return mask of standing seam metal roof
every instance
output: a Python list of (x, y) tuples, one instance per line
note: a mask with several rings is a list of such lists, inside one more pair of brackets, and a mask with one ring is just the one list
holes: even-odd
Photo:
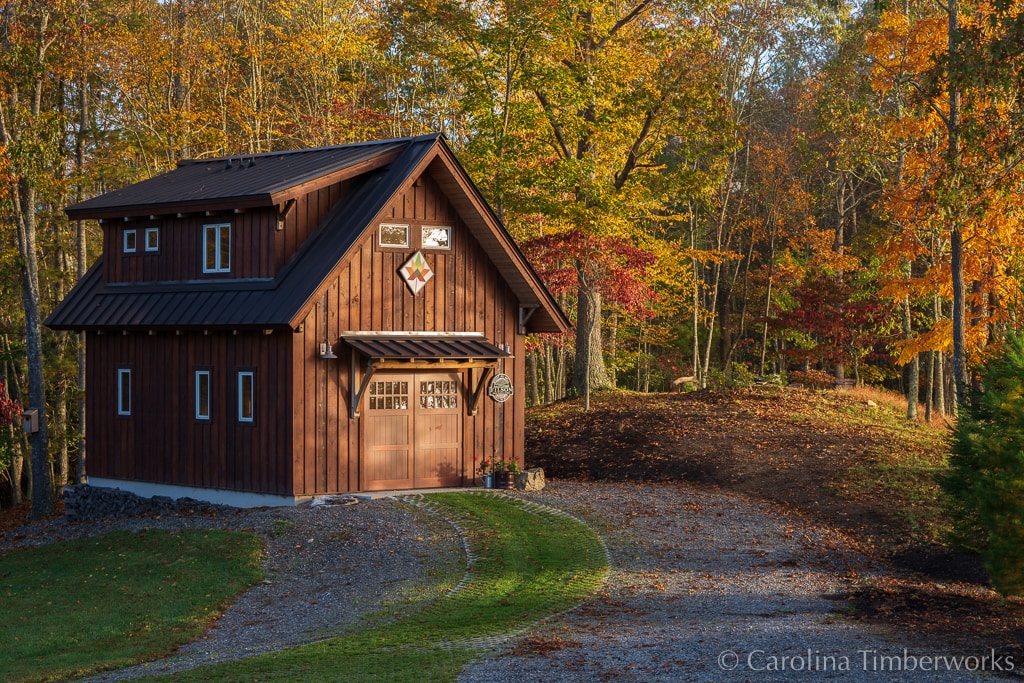
[[(292, 328), (297, 318), (370, 223), (441, 141), (439, 134), (346, 148), (326, 148), (318, 151), (327, 156), (326, 173), (342, 168), (339, 158), (353, 164), (372, 159), (374, 155), (393, 155), (391, 161), (379, 169), (367, 171), (354, 178), (350, 191), (330, 210), (321, 224), (302, 245), (274, 279), (238, 280), (180, 283), (103, 284), (101, 257), (45, 321), (51, 329), (92, 330), (119, 328), (168, 329), (242, 328), (263, 329)], [(547, 300), (547, 308), (553, 311), (552, 326), (564, 325), (564, 315), (539, 283), (536, 287)], [(256, 170), (260, 168), (262, 158), (298, 158), (302, 153), (257, 156)], [(523, 258), (526, 272), (508, 274), (540, 283)], [(140, 197), (142, 192), (135, 189), (147, 182), (129, 188), (131, 196)], [(271, 173), (276, 187), (282, 186), (276, 169)], [(306, 177), (292, 178), (292, 185), (305, 182)], [(250, 185), (268, 188), (271, 182)], [(223, 197), (204, 188), (210, 197)], [(178, 171), (190, 168), (186, 162)]]

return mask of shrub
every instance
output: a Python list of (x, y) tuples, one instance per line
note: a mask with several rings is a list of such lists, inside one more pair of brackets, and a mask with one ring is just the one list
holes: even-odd
[(789, 377), (791, 382), (803, 384), (806, 388), (819, 389), (833, 388), (835, 385), (835, 377), (828, 372), (817, 370), (808, 370), (806, 371), (794, 371), (789, 373)]
[(1003, 350), (980, 370), (982, 390), (972, 390), (969, 403), (962, 411), (952, 437), (952, 452), (949, 471), (941, 480), (947, 510), (953, 523), (952, 541), (960, 547), (981, 552), (987, 572), (995, 588), (1003, 595), (1024, 595), (1024, 336), (1007, 336)]
[(707, 383), (709, 388), (716, 391), (727, 391), (739, 388), (750, 388), (755, 382), (755, 376), (745, 364), (733, 362), (728, 373), (724, 372), (716, 368), (710, 369)]

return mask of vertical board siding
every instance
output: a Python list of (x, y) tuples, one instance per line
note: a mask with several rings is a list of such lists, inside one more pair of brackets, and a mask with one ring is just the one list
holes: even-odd
[[(289, 394), (282, 370), (287, 367), (283, 357), (290, 349), (291, 335), (233, 334), (91, 334), (87, 336), (89, 399), (86, 428), (90, 445), (89, 473), (94, 476), (187, 486), (291, 494), (291, 478), (282, 475), (279, 461), (290, 457), (289, 451), (282, 447), (291, 426), (279, 416), (287, 413)], [(237, 421), (237, 371), (255, 370), (255, 420), (250, 424)], [(208, 422), (195, 420), (194, 377), (196, 368), (211, 370), (211, 418)], [(117, 417), (117, 370), (120, 366), (132, 368), (132, 416)]]
[[(359, 490), (361, 481), (400, 474), (360, 472), (361, 432), (366, 413), (356, 420), (349, 419), (351, 349), (336, 344), (342, 332), (350, 330), (391, 331), (470, 331), (482, 333), (496, 345), (510, 344), (517, 358), (500, 362), (496, 371), (510, 375), (518, 393), (524, 390), (523, 338), (516, 334), (518, 302), (429, 173), (424, 175), (383, 210), (378, 220), (372, 223), (325, 285), (295, 337), (293, 367), (294, 479), (298, 496)], [(474, 481), (474, 459), (504, 457), (523, 464), (523, 411), (520, 397), (501, 405), (483, 396), (476, 417), (465, 414), (465, 405), (479, 372), (460, 371), (461, 393), (462, 478), (467, 485)], [(401, 266), (420, 246), (421, 227), (426, 223), (452, 226), (452, 250), (423, 250), (435, 276), (414, 297), (398, 273)], [(409, 249), (382, 249), (377, 243), (377, 225), (389, 221), (410, 224)], [(326, 340), (335, 345), (336, 361), (319, 359), (318, 345)], [(364, 371), (361, 358), (356, 382)]]
[[(472, 484), (474, 463), (483, 458), (512, 458), (523, 465), (525, 347), (516, 327), (518, 302), (429, 172), (400, 193), (369, 227), (324, 285), (297, 332), (255, 333), (88, 335), (90, 474), (193, 486), (305, 496), (357, 490), (365, 479), (406, 476), (397, 470), (371, 474), (360, 470), (366, 418), (349, 418), (351, 350), (338, 344), (341, 333), (348, 330), (389, 331), (479, 332), (496, 345), (510, 344), (516, 358), (499, 362), (495, 371), (510, 375), (518, 397), (501, 405), (484, 396), (474, 417), (464, 412), (481, 371), (459, 371), (461, 418), (444, 423), (436, 437), (446, 444), (461, 438), (461, 481)], [(232, 225), (232, 272), (225, 277), (271, 277), (290, 260), (348, 188), (347, 181), (308, 193), (289, 212), (280, 231), (275, 209), (209, 217), (167, 218), (161, 222), (160, 252), (145, 257), (143, 232), (139, 233), (140, 254), (121, 255), (121, 224), (104, 225), (105, 266), (107, 281), (203, 279), (202, 269), (202, 225), (229, 221)], [(451, 250), (423, 250), (435, 275), (415, 297), (399, 275), (400, 266), (419, 248), (423, 225), (451, 225)], [(254, 370), (256, 419), (250, 425), (237, 420), (237, 370)], [(213, 391), (212, 419), (206, 423), (194, 419), (194, 370), (210, 368)], [(377, 224), (383, 220), (410, 224), (409, 249), (382, 249), (377, 243)], [(133, 368), (133, 416), (116, 419), (116, 368)], [(337, 360), (319, 358), (319, 343), (332, 343)]]
[[(273, 278), (320, 224), (328, 212), (342, 197), (350, 180), (307, 193), (288, 214), (283, 230), (277, 231), (278, 213), (276, 209), (256, 209), (238, 213), (226, 212), (207, 217), (201, 214), (161, 217), (156, 220), (108, 221), (103, 224), (104, 278), (106, 282), (166, 282), (204, 279), (249, 278)], [(231, 223), (231, 272), (224, 274), (203, 273), (204, 244), (203, 225)], [(145, 228), (159, 228), (159, 243), (157, 252), (145, 252)], [(138, 249), (132, 254), (123, 251), (123, 233), (124, 229), (136, 229)]]

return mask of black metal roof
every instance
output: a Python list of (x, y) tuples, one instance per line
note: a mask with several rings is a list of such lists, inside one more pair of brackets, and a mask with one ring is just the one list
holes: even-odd
[[(293, 329), (320, 289), (372, 221), (419, 168), (420, 172), (440, 149), (448, 150), (440, 135), (431, 135), (348, 147), (311, 150), (331, 159), (320, 167), (323, 173), (338, 171), (342, 157), (366, 170), (354, 177), (352, 186), (274, 279), (235, 279), (181, 283), (104, 283), (102, 256), (45, 321), (53, 329), (82, 330), (136, 329), (155, 330), (208, 329)], [(477, 216), (467, 216), (468, 221), (525, 306), (536, 306), (545, 313), (530, 318), (530, 331), (563, 331), (569, 323), (493, 215), (488, 213), (491, 226), (503, 237), (497, 241)], [(280, 169), (268, 175), (263, 188), (282, 188), (288, 184), (277, 174)], [(293, 178), (292, 185), (309, 181), (314, 164), (308, 163), (305, 174)], [(366, 162), (375, 160), (370, 150), (386, 163), (366, 166)], [(278, 158), (274, 155), (262, 155), (253, 168), (259, 168), (263, 158)], [(185, 163), (175, 172), (190, 172), (190, 163)], [(305, 155), (296, 152), (276, 156), (297, 158)], [(132, 196), (141, 197), (141, 192), (130, 187)]]
[[(70, 206), (65, 211), (72, 218), (99, 218), (168, 213), (198, 205), (209, 206), (214, 202), (233, 208), (274, 205), (280, 199), (278, 195), (302, 184), (392, 153), (397, 154), (409, 144), (410, 138), (376, 142), (210, 159), (182, 160), (174, 170)], [(436, 135), (422, 137), (433, 142)]]
[(342, 334), (340, 339), (368, 358), (387, 360), (415, 360), (419, 359), (440, 360), (493, 360), (512, 357), (510, 353), (486, 341), (482, 335), (435, 334), (425, 335), (414, 335), (381, 332), (369, 334)]

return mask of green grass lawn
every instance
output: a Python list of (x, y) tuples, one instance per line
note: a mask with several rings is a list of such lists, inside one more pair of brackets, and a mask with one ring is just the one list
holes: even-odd
[(449, 493), (426, 495), (424, 504), (456, 524), (465, 536), (472, 559), (465, 577), (450, 577), (452, 585), (461, 578), (457, 588), (426, 604), (399, 604), (346, 633), (318, 643), (172, 675), (167, 681), (375, 681), (404, 682), (451, 681), (470, 660), (480, 656), (499, 636), (522, 630), (540, 619), (566, 610), (587, 599), (602, 583), (607, 571), (607, 556), (596, 532), (573, 518), (503, 495)]
[[(428, 495), (419, 503), (460, 528), (472, 557), (468, 570), (450, 567), (427, 586), (339, 636), (310, 645), (172, 675), (169, 680), (451, 681), (468, 662), (484, 653), (503, 636), (581, 603), (599, 587), (607, 571), (607, 556), (597, 533), (573, 518), (511, 496), (455, 493)], [(198, 636), (228, 600), (262, 578), (259, 539), (248, 533), (216, 531), (121, 533), (12, 552), (0, 558), (0, 643), (0, 680), (7, 682), (61, 680), (153, 659)]]
[(0, 681), (60, 681), (85, 673), (124, 666), (168, 652), (200, 634), (229, 600), (262, 578), (260, 540), (249, 533), (218, 531), (186, 531), (179, 533), (154, 530), (138, 533), (122, 532), (11, 552), (0, 558)]

